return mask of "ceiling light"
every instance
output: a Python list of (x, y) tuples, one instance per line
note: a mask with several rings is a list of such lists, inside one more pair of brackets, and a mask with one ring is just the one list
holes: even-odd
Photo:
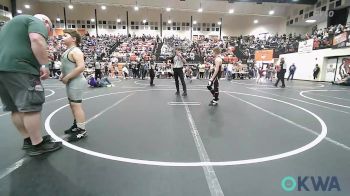
[(170, 12), (171, 10), (171, 8), (169, 7), (165, 9), (167, 10), (165, 11)]
[(19, 14), (22, 14), (22, 10), (17, 10), (18, 15)]
[(173, 23), (172, 22), (169, 18), (168, 23), (169, 24)]
[(74, 6), (70, 4), (71, 5), (68, 5), (69, 10), (70, 9), (73, 9), (74, 7)]
[(197, 24), (197, 21), (193, 21), (193, 24)]
[(137, 6), (135, 6), (134, 9), (135, 11), (139, 11), (139, 7)]
[(142, 21), (143, 23), (144, 24), (148, 21), (145, 19)]
[(216, 23), (219, 25), (221, 25), (223, 23), (220, 21)]
[(27, 4), (23, 6), (27, 9), (30, 9), (30, 5)]
[(254, 20), (254, 24), (257, 24), (259, 21), (258, 20)]
[(233, 8), (232, 10), (231, 8), (229, 11), (229, 14), (233, 14), (234, 12)]
[(272, 15), (276, 12), (274, 10), (270, 10), (269, 13), (269, 15)]
[(91, 22), (95, 22), (95, 19), (93, 18), (92, 17)]
[(117, 23), (120, 23), (121, 21), (122, 20), (118, 18), (117, 21)]
[(315, 23), (317, 21), (315, 20), (307, 20), (304, 22), (309, 23)]
[(198, 12), (203, 12), (203, 10), (204, 9), (200, 8), (199, 7)]
[(102, 5), (101, 8), (102, 10), (106, 10), (106, 6)]
[(61, 19), (58, 17), (56, 19), (57, 22), (60, 22)]

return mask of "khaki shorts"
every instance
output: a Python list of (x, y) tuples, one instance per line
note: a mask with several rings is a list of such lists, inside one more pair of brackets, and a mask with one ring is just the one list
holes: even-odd
[(40, 112), (42, 109), (42, 105), (45, 101), (45, 96), (44, 89), (41, 83), (39, 76), (29, 74), (10, 72), (0, 72), (0, 97), (3, 104), (3, 111), (20, 112)]

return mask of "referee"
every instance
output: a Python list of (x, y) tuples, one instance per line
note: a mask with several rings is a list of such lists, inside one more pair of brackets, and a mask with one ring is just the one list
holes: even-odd
[(174, 77), (176, 86), (176, 90), (177, 90), (175, 94), (178, 95), (180, 95), (179, 86), (179, 78), (178, 80), (179, 76), (182, 84), (183, 89), (183, 93), (182, 96), (187, 96), (187, 91), (185, 82), (184, 78), (183, 67), (186, 62), (186, 61), (182, 55), (181, 54), (181, 50), (180, 48), (176, 48), (175, 52), (175, 56), (173, 60), (174, 62), (173, 70), (174, 72)]

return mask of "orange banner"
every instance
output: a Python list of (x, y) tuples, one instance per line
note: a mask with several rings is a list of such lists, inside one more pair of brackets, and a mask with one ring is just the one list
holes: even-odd
[(257, 50), (255, 53), (255, 59), (257, 62), (260, 61), (273, 61), (273, 50)]

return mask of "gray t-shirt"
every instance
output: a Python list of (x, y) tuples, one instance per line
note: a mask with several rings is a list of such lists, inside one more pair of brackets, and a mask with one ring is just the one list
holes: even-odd
[(29, 37), (29, 33), (37, 33), (43, 36), (47, 41), (48, 37), (48, 32), (43, 22), (37, 18), (32, 16), (26, 15), (20, 15), (15, 17), (11, 20), (6, 23), (2, 28), (0, 32), (0, 71), (22, 73), (30, 74), (35, 75), (40, 75), (39, 70), (41, 66), (37, 60), (32, 50), (31, 46), (31, 42)]

